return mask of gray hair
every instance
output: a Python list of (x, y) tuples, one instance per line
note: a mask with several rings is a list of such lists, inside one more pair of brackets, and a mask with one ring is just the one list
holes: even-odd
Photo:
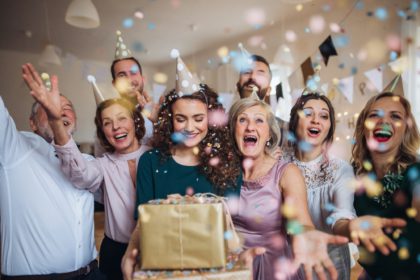
[[(237, 119), (239, 115), (249, 108), (256, 106), (259, 106), (263, 108), (267, 114), (267, 120), (269, 127), (270, 140), (269, 141), (270, 145), (265, 146), (265, 154), (272, 154), (277, 148), (279, 144), (281, 137), (280, 129), (277, 121), (273, 112), (268, 104), (261, 100), (252, 98), (244, 98), (239, 100), (233, 104), (229, 111), (229, 120), (230, 134), (233, 140), (235, 137), (235, 132)], [(236, 141), (235, 142), (235, 148), (237, 153), (239, 153)]]

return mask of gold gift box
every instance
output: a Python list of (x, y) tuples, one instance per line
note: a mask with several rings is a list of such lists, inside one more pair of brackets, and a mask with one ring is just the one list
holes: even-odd
[(186, 203), (184, 204), (144, 204), (139, 206), (140, 252), (141, 257), (140, 262), (141, 269), (187, 269), (210, 268), (224, 267), (226, 264), (226, 246), (224, 238), (225, 225), (224, 216), (224, 212), (222, 203), (214, 203), (190, 204)]
[(141, 270), (137, 267), (136, 271), (133, 276), (133, 280), (146, 280), (159, 279), (182, 280), (252, 280), (252, 274), (251, 270), (246, 268), (240, 264), (239, 259), (239, 255), (230, 253), (227, 258), (227, 263), (226, 267), (215, 269), (182, 270)]
[(242, 270), (229, 271), (225, 272), (211, 272), (207, 273), (199, 272), (186, 273), (181, 271), (175, 272), (148, 273), (143, 271), (139, 271), (135, 273), (133, 279), (136, 280), (166, 279), (175, 280), (252, 280), (251, 270), (242, 269)]

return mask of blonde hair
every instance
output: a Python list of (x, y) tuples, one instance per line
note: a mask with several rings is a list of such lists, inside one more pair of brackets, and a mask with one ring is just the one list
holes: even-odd
[(417, 151), (420, 146), (420, 136), (419, 131), (412, 113), (409, 101), (402, 96), (389, 92), (384, 92), (369, 99), (359, 116), (357, 122), (354, 134), (355, 143), (352, 149), (352, 164), (355, 170), (356, 176), (367, 172), (362, 165), (365, 160), (371, 160), (370, 154), (370, 150), (368, 149), (365, 137), (365, 122), (371, 109), (375, 102), (382, 98), (388, 97), (397, 98), (400, 103), (404, 108), (405, 112), (405, 118), (408, 124), (405, 131), (400, 147), (395, 159), (388, 169), (394, 172), (399, 172), (405, 170), (407, 166), (417, 161)]
[[(270, 136), (269, 145), (265, 147), (265, 154), (272, 154), (277, 148), (281, 138), (280, 128), (270, 106), (262, 100), (251, 98), (245, 98), (239, 100), (233, 104), (229, 112), (229, 118), (230, 136), (235, 140), (235, 135), (236, 123), (239, 115), (249, 108), (256, 106), (262, 107), (267, 114), (267, 120), (269, 127), (269, 132)], [(234, 146), (237, 154), (241, 154), (240, 153), (237, 146), (236, 140)]]

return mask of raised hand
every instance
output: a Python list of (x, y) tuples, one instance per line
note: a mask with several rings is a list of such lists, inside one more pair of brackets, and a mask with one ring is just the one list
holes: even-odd
[(60, 120), (62, 108), (61, 109), (60, 95), (58, 87), (58, 80), (56, 76), (51, 76), (51, 90), (49, 91), (44, 84), (39, 74), (35, 69), (33, 65), (29, 63), (22, 65), (22, 77), (30, 90), (31, 96), (42, 105), (46, 112), (49, 120)]
[(330, 279), (337, 279), (338, 275), (333, 263), (329, 257), (327, 247), (328, 244), (345, 244), (349, 240), (345, 237), (332, 235), (316, 230), (310, 230), (303, 233), (299, 234), (293, 236), (292, 245), (294, 256), (294, 262), (297, 267), (302, 263), (305, 273), (306, 279), (311, 280), (312, 278), (312, 271), (314, 270), (320, 280), (327, 280), (326, 272), (330, 274)]
[(398, 248), (393, 241), (384, 233), (384, 230), (391, 228), (397, 228), (404, 227), (407, 223), (402, 219), (397, 218), (391, 219), (383, 218), (375, 216), (361, 216), (350, 221), (349, 227), (350, 229), (350, 235), (353, 243), (357, 245), (363, 245), (368, 251), (373, 252), (378, 249), (382, 254), (387, 255), (390, 253), (390, 250), (394, 251)]

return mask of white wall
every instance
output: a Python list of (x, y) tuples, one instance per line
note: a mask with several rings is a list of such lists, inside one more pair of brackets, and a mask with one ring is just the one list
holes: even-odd
[[(328, 67), (321, 62), (321, 84), (328, 83), (331, 89), (333, 78), (340, 79), (354, 75), (354, 89), (353, 103), (350, 103), (338, 92), (332, 100), (335, 107), (336, 113), (341, 113), (342, 117), (338, 118), (336, 135), (339, 139), (334, 150), (342, 157), (346, 159), (350, 158), (351, 139), (345, 139), (353, 136), (353, 127), (349, 127), (348, 122), (353, 115), (361, 110), (368, 99), (377, 92), (367, 90), (365, 95), (360, 94), (359, 83), (368, 81), (363, 72), (389, 62), (389, 50), (386, 42), (388, 35), (395, 35), (401, 38), (402, 46), (405, 42), (405, 37), (402, 37), (402, 19), (396, 16), (397, 4), (404, 8), (408, 2), (392, 0), (380, 4), (388, 9), (388, 18), (382, 21), (374, 16), (367, 16), (367, 11), (375, 11), (379, 4), (374, 1), (363, 1), (365, 6), (362, 10), (353, 7), (353, 1), (342, 1), (330, 12), (320, 12), (326, 23), (324, 31), (318, 34), (308, 33), (304, 31), (309, 24), (309, 18), (299, 18), (298, 14), (294, 21), (276, 23), (268, 28), (240, 38), (231, 38), (222, 43), (209, 48), (192, 56), (182, 58), (188, 67), (212, 87), (219, 91), (236, 93), (235, 84), (239, 75), (234, 71), (229, 71), (217, 56), (218, 47), (226, 46), (231, 50), (238, 50), (237, 43), (242, 42), (250, 52), (262, 55), (271, 62), (278, 63), (274, 60), (280, 45), (285, 44), (290, 48), (293, 59), (293, 63), (289, 65), (293, 70), (300, 71), (300, 64), (311, 55), (313, 63), (317, 53), (319, 45), (330, 35), (334, 36), (345, 35), (348, 39), (348, 44), (341, 48), (337, 48), (338, 56), (330, 57)], [(168, 74), (169, 88), (174, 86), (175, 62), (157, 67), (159, 70)], [(255, 33), (262, 37), (266, 46), (265, 50), (259, 46), (253, 47), (249, 45), (248, 41)], [(391, 81), (395, 74), (387, 66), (384, 71), (383, 84), (384, 88)], [(297, 35), (297, 40), (292, 43), (285, 41), (285, 34), (286, 30), (293, 30)], [(329, 23), (339, 23), (343, 28), (344, 32), (339, 34), (332, 32), (329, 27)], [(367, 59), (363, 61), (358, 60), (357, 55), (362, 49), (370, 51)], [(368, 48), (374, 41), (380, 41), (378, 48)], [(352, 67), (357, 68), (357, 74), (352, 74)], [(219, 80), (225, 75), (230, 75), (222, 81)], [(380, 48), (385, 46), (385, 51), (380, 53)], [(231, 81), (230, 86), (226, 84), (227, 80)], [(344, 64), (344, 68), (339, 68), (340, 64)], [(420, 104), (413, 104), (414, 107), (420, 106)], [(282, 81), (287, 77), (281, 77)], [(347, 112), (346, 117), (343, 112)]]
[[(55, 74), (59, 77), (59, 87), (61, 92), (65, 95), (73, 102), (78, 118), (78, 128), (74, 136), (77, 142), (93, 142), (94, 137), (96, 130), (94, 119), (96, 107), (91, 87), (86, 78), (90, 74), (96, 77), (98, 85), (105, 96), (110, 96), (115, 93), (111, 83), (110, 63), (91, 61), (82, 61), (75, 57), (69, 54), (65, 55), (62, 59), (62, 66), (52, 66), (47, 68), (38, 66), (39, 55), (9, 51), (4, 51), (0, 50), (0, 62), (2, 66), (0, 70), (1, 83), (0, 84), (0, 93), (11, 115), (14, 119), (19, 130), (30, 130), (29, 123), (29, 117), (31, 105), (33, 101), (26, 86), (23, 81), (21, 75), (21, 65), (27, 62), (32, 62), (40, 72), (48, 72), (50, 75)], [(149, 67), (144, 67), (143, 71), (147, 78), (150, 67)]]

